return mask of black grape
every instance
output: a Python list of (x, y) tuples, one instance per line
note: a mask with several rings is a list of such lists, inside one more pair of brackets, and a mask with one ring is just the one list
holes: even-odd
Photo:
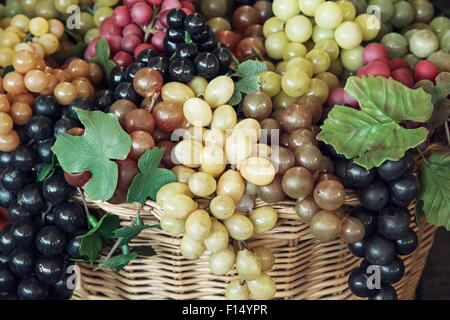
[(395, 289), (391, 286), (387, 284), (381, 284), (381, 289), (377, 289), (373, 295), (369, 297), (369, 300), (398, 300), (397, 295)]
[(40, 282), (34, 277), (30, 277), (22, 280), (19, 285), (18, 290), (18, 295), (21, 300), (45, 300), (48, 296), (48, 287)]
[(396, 240), (394, 241), (395, 247), (397, 254), (402, 255), (408, 255), (415, 251), (418, 245), (418, 239), (417, 235), (414, 230), (410, 228), (404, 237)]
[(43, 283), (48, 285), (54, 283), (55, 283), (61, 279), (65, 272), (64, 267), (64, 259), (60, 256), (56, 256), (50, 257), (43, 255), (36, 261), (35, 270), (35, 274), (38, 280)]
[(39, 251), (41, 253), (48, 256), (58, 255), (64, 253), (65, 248), (66, 244), (66, 234), (62, 230), (55, 226), (45, 226), (37, 233), (36, 240), (36, 247)]
[(61, 107), (55, 98), (51, 95), (42, 95), (38, 97), (34, 100), (33, 107), (33, 113), (46, 116), (56, 120), (59, 118), (60, 114)]
[(389, 191), (387, 186), (382, 180), (376, 179), (366, 188), (359, 193), (359, 197), (361, 204), (361, 206), (367, 209), (375, 211), (379, 210), (386, 206), (389, 200)]
[(395, 257), (395, 250), (394, 243), (390, 240), (377, 233), (368, 238), (365, 245), (365, 256), (368, 261), (373, 264), (380, 265), (384, 265), (390, 263)]
[(387, 207), (382, 209), (377, 218), (378, 232), (384, 236), (389, 239), (399, 239), (404, 237), (407, 233), (409, 229), (410, 219), (410, 214), (408, 210), (400, 208), (392, 207)]

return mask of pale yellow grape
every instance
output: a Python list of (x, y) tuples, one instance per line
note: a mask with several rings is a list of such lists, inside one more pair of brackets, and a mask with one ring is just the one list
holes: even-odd
[(324, 39), (334, 39), (334, 29), (329, 29), (323, 28), (317, 25), (315, 25), (313, 29), (312, 38), (313, 42), (316, 43)]
[(331, 62), (335, 61), (339, 56), (339, 52), (340, 50), (338, 44), (335, 40), (331, 39), (323, 39), (316, 43), (314, 47), (316, 49), (321, 49), (327, 52), (330, 58)]
[(275, 170), (271, 162), (267, 159), (260, 157), (251, 157), (241, 162), (240, 167), (240, 171), (243, 177), (248, 181), (256, 185), (266, 185), (273, 181), (275, 174)]
[(217, 252), (223, 250), (227, 247), (229, 241), (229, 237), (228, 232), (224, 225), (216, 219), (213, 218), (210, 231), (208, 235), (204, 240), (205, 245), (208, 251), (213, 252), (211, 253)]
[(193, 174), (189, 180), (188, 184), (190, 189), (194, 195), (201, 197), (207, 197), (216, 191), (217, 187), (216, 180), (208, 173), (204, 172), (198, 172)]
[(265, 247), (259, 246), (251, 249), (252, 252), (256, 255), (260, 262), (261, 266), (261, 270), (262, 272), (271, 270), (273, 266), (275, 263), (275, 258), (271, 250)]
[(4, 47), (0, 48), (0, 67), (2, 67), (4, 68), (9, 65), (12, 65), (12, 62), (14, 54), (14, 50), (13, 50), (10, 48), (9, 48)]
[(272, 17), (267, 20), (266, 21), (263, 26), (263, 34), (266, 39), (270, 34), (284, 30), (284, 21), (283, 21), (276, 17)]
[(288, 61), (293, 58), (298, 57), (303, 57), (306, 55), (307, 51), (306, 47), (301, 43), (299, 42), (291, 42), (286, 46), (285, 51), (283, 54), (283, 59), (284, 61)]
[(184, 140), (180, 142), (175, 146), (174, 151), (176, 159), (182, 164), (188, 167), (195, 168), (200, 167), (200, 154), (203, 147), (201, 142), (194, 139)]
[(185, 219), (177, 219), (172, 217), (167, 214), (164, 214), (161, 219), (160, 221), (161, 229), (165, 231), (172, 235), (176, 235), (181, 234), (185, 232)]
[(252, 156), (259, 157), (267, 159), (270, 159), (271, 154), (272, 150), (270, 146), (266, 144), (267, 142), (266, 140), (265, 143), (259, 143), (254, 145), (252, 149), (253, 151)]
[(355, 19), (356, 13), (356, 9), (353, 3), (349, 1), (343, 0), (341, 0), (336, 2), (340, 7), (343, 13), (343, 20), (346, 21), (351, 21)]
[(363, 47), (361, 46), (357, 46), (359, 47), (353, 49), (347, 50), (341, 50), (341, 60), (343, 67), (352, 72), (356, 72), (364, 65), (362, 55), (363, 51)]
[(296, 57), (288, 61), (286, 66), (287, 70), (295, 69), (299, 69), (305, 72), (310, 77), (312, 77), (314, 72), (314, 67), (311, 61), (310, 61), (305, 58), (300, 57)]
[(195, 240), (204, 240), (208, 235), (211, 229), (211, 218), (207, 211), (201, 209), (197, 209), (189, 214), (186, 220), (185, 225), (185, 230), (187, 235), (191, 238)]
[(163, 209), (165, 214), (177, 219), (186, 219), (189, 215), (192, 212), (198, 208), (198, 203), (188, 196), (184, 194), (176, 194), (169, 197), (170, 198), (163, 202)]
[(188, 85), (193, 91), (197, 97), (203, 97), (205, 93), (206, 89), (208, 85), (208, 81), (204, 78), (200, 76), (196, 75), (198, 76), (194, 76), (189, 82)]
[(203, 135), (203, 141), (206, 147), (207, 146), (213, 144), (223, 149), (225, 145), (225, 132), (222, 131), (216, 128), (212, 128), (214, 129), (206, 129)]
[(314, 16), (316, 24), (323, 28), (332, 29), (336, 28), (343, 20), (343, 13), (341, 7), (334, 2), (330, 1), (326, 1), (318, 6), (316, 9)]
[(196, 172), (194, 169), (186, 167), (182, 165), (176, 165), (178, 166), (174, 166), (171, 170), (175, 175), (177, 179), (178, 182), (187, 183), (192, 175)]
[(259, 80), (260, 86), (260, 90), (270, 96), (271, 98), (277, 95), (281, 90), (281, 75), (278, 74), (272, 71), (268, 71), (258, 74), (260, 81)]
[(229, 129), (233, 129), (236, 126), (237, 122), (237, 116), (236, 112), (232, 106), (228, 105), (222, 105), (215, 109), (212, 115), (211, 128), (214, 129), (218, 129), (224, 131), (224, 132)]
[(237, 279), (235, 279), (228, 284), (225, 294), (226, 299), (229, 300), (249, 300), (250, 296), (250, 292), (249, 291), (246, 283), (241, 284), (241, 280)]
[(25, 15), (24, 14), (20, 14), (13, 17), (12, 18), (10, 22), (11, 27), (12, 26), (15, 26), (19, 28), (24, 32), (28, 32), (29, 30), (29, 23), (30, 19)]
[(258, 121), (252, 118), (248, 118), (242, 120), (238, 122), (234, 128), (233, 133), (242, 134), (249, 136), (252, 142), (255, 143), (257, 142), (260, 136), (261, 130), (261, 126)]
[(245, 183), (243, 178), (239, 171), (235, 170), (229, 169), (221, 176), (218, 182), (217, 191), (217, 195), (227, 195), (231, 197), (236, 204), (238, 204), (242, 197), (244, 193), (245, 189)]
[(210, 174), (213, 177), (218, 177), (222, 174), (226, 167), (226, 158), (225, 153), (220, 145), (210, 144), (202, 149), (200, 157), (201, 168), (203, 172)]
[(256, 300), (270, 300), (275, 296), (276, 292), (276, 283), (271, 277), (264, 273), (262, 273), (260, 277), (254, 280), (246, 282), (249, 290)]
[(276, 73), (282, 76), (287, 70), (287, 63), (290, 61), (281, 61), (277, 63), (276, 68)]
[(261, 274), (261, 263), (257, 257), (254, 253), (247, 249), (243, 249), (238, 252), (236, 256), (236, 270), (239, 275), (241, 279), (248, 281), (254, 280), (259, 278)]
[(113, 12), (113, 9), (109, 7), (100, 7), (95, 11), (94, 16), (94, 22), (97, 27), (99, 27), (100, 26), (102, 21), (106, 19), (108, 17), (112, 16)]
[(309, 95), (317, 97), (323, 105), (326, 101), (327, 101), (329, 93), (329, 88), (327, 84), (322, 80), (318, 78), (311, 79), (309, 90), (305, 95)]
[(376, 16), (372, 14), (365, 13), (357, 16), (354, 21), (361, 27), (363, 34), (363, 41), (368, 41), (372, 40), (377, 36), (379, 32), (381, 27), (381, 23), (380, 22)]
[(223, 222), (229, 234), (229, 236), (236, 240), (247, 240), (253, 235), (254, 227), (251, 221), (248, 217), (241, 213), (235, 212), (231, 217), (223, 220)]
[(325, 0), (299, 0), (298, 3), (300, 9), (302, 13), (308, 16), (313, 17), (315, 12), (317, 8), (321, 3), (325, 2)]
[(290, 41), (289, 40), (286, 35), (284, 31), (280, 31), (278, 32), (272, 33), (266, 38), (265, 42), (265, 46), (267, 54), (270, 57), (277, 60), (282, 58), (285, 50)]
[(43, 48), (46, 54), (49, 55), (54, 53), (58, 50), (59, 46), (59, 42), (58, 38), (55, 35), (48, 33), (41, 35), (37, 40), (37, 41)]
[(93, 29), (88, 30), (84, 36), (84, 39), (85, 43), (90, 43), (95, 38), (99, 36), (100, 36), (100, 32), (99, 28), (91, 28)]
[(218, 76), (209, 82), (205, 92), (205, 99), (208, 104), (213, 108), (223, 105), (229, 101), (233, 94), (234, 90), (234, 84), (233, 80), (229, 77), (225, 76)]
[(230, 271), (234, 264), (236, 255), (232, 246), (228, 245), (226, 248), (220, 251), (212, 253), (209, 259), (209, 268), (211, 273), (218, 276), (227, 274)]
[(192, 125), (197, 126), (203, 127), (207, 126), (211, 123), (212, 117), (212, 111), (210, 105), (205, 101), (199, 98), (191, 98), (186, 101), (183, 106), (183, 113), (185, 117)]
[(281, 85), (284, 92), (291, 97), (295, 98), (299, 97), (303, 95), (308, 92), (310, 82), (310, 78), (306, 72), (297, 68), (287, 70), (285, 74), (282, 76), (282, 80)]
[(336, 28), (335, 33), (335, 39), (339, 46), (344, 49), (353, 49), (359, 46), (363, 39), (363, 33), (362, 29), (358, 23), (351, 21), (345, 21)]
[(289, 40), (292, 41), (305, 42), (311, 37), (312, 33), (312, 23), (307, 17), (303, 16), (295, 16), (290, 18), (286, 21), (285, 30), (286, 35)]
[(41, 36), (48, 32), (49, 28), (49, 24), (48, 24), (47, 20), (41, 17), (35, 17), (30, 20), (29, 25), (29, 31), (35, 36)]
[(22, 43), (18, 43), (14, 48), (14, 51), (17, 52), (21, 51), (22, 50), (26, 50), (34, 52), (33, 49), (29, 43), (28, 43), (20, 42)]
[(21, 40), (20, 38), (15, 32), (11, 31), (4, 31), (0, 36), (0, 47), (3, 48), (8, 48), (13, 49)]
[(278, 217), (277, 211), (270, 206), (265, 206), (253, 210), (250, 214), (249, 217), (252, 222), (254, 226), (254, 233), (263, 233), (268, 231), (272, 229), (276, 224)]
[(309, 60), (313, 65), (313, 70), (314, 74), (317, 74), (326, 71), (329, 67), (331, 63), (331, 61), (330, 57), (326, 51), (321, 49), (314, 49), (310, 51), (309, 51), (306, 56), (305, 58)]
[(272, 10), (275, 16), (284, 21), (285, 21), (291, 17), (296, 15), (300, 13), (300, 7), (299, 9), (297, 0), (274, 0), (272, 6)]
[(25, 32), (22, 31), (19, 27), (15, 26), (10, 26), (5, 29), (5, 32), (9, 31), (14, 33), (18, 35), (20, 39), (23, 39), (25, 36), (26, 35)]
[(252, 152), (252, 148), (253, 144), (249, 136), (241, 132), (239, 133), (234, 133), (227, 139), (225, 148), (227, 161), (233, 165), (239, 165), (242, 161), (246, 159), (250, 156)]
[(96, 5), (102, 6), (111, 7), (115, 5), (120, 1), (118, 0), (96, 0), (94, 1), (98, 4)]
[(182, 105), (187, 100), (195, 97), (195, 93), (190, 87), (185, 84), (178, 82), (168, 82), (162, 87), (161, 92), (161, 97), (163, 101), (170, 101), (175, 102)]
[(182, 194), (186, 195), (192, 199), (193, 195), (189, 188), (189, 187), (186, 183), (176, 182), (172, 182), (165, 185), (158, 190), (156, 197), (156, 201), (159, 206), (162, 207), (165, 200), (170, 198), (171, 197), (176, 194)]
[(192, 139), (197, 141), (201, 143), (203, 140), (203, 136), (206, 130), (204, 127), (196, 126), (190, 126), (185, 130), (183, 135), (183, 139), (186, 140)]
[(235, 210), (235, 203), (233, 199), (229, 196), (225, 194), (221, 195), (219, 195), (213, 198), (210, 203), (210, 210), (214, 217), (218, 219), (226, 219), (232, 216)]
[(195, 240), (190, 237), (186, 234), (187, 235), (184, 235), (180, 243), (180, 250), (183, 256), (188, 259), (197, 259), (203, 254), (206, 249), (204, 242), (202, 241)]

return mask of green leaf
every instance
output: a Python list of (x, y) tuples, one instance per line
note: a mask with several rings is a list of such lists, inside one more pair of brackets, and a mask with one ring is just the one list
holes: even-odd
[(14, 65), (9, 65), (7, 66), (3, 69), (1, 77), (4, 78), (6, 74), (8, 74), (10, 72), (16, 71), (15, 70), (13, 66)]
[(354, 162), (368, 169), (379, 166), (386, 160), (398, 160), (404, 155), (405, 151), (418, 145), (426, 139), (428, 132), (425, 128), (410, 129), (406, 129), (393, 121), (385, 123), (378, 121), (364, 112), (351, 108), (338, 105), (332, 108), (327, 118), (321, 128), (322, 130), (316, 138), (334, 146), (337, 152), (346, 156), (346, 158), (355, 160)]
[(79, 252), (81, 256), (87, 256), (88, 259), (91, 265), (92, 265), (95, 260), (99, 257), (100, 251), (102, 247), (102, 239), (100, 233), (96, 232), (94, 232), (82, 238), (81, 241)]
[(255, 76), (260, 73), (267, 71), (267, 66), (263, 63), (257, 60), (256, 60), (249, 59), (239, 64), (237, 69), (233, 76), (244, 77), (251, 76)]
[(111, 258), (99, 264), (99, 266), (107, 268), (115, 268), (117, 273), (126, 265), (131, 261), (137, 258), (139, 254), (135, 252), (131, 252), (131, 253), (119, 255)]
[(150, 246), (134, 246), (136, 247), (132, 247), (133, 251), (137, 253), (141, 256), (143, 256), (147, 257), (152, 256), (156, 254), (155, 250)]
[(413, 90), (394, 80), (381, 77), (352, 77), (348, 79), (345, 90), (359, 101), (361, 107), (361, 111), (342, 106), (334, 106), (321, 128), (322, 130), (317, 137), (320, 140), (332, 145), (338, 153), (342, 154), (356, 163), (368, 169), (379, 166), (386, 160), (396, 161), (404, 155), (405, 151), (418, 145), (426, 139), (428, 132), (425, 128), (405, 129), (397, 123), (409, 120), (420, 122), (425, 122), (430, 118), (433, 108), (430, 95), (425, 92), (422, 88)]
[(43, 164), (37, 178), (38, 178), (38, 181), (41, 182), (48, 178), (49, 178), (53, 175), (55, 171), (57, 166), (58, 166), (58, 162), (56, 157), (53, 153), (52, 158), (52, 162), (50, 163), (43, 163)]
[(105, 214), (102, 218), (106, 216), (106, 218), (101, 220), (102, 224), (98, 230), (102, 236), (103, 240), (107, 242), (112, 238), (114, 231), (120, 227), (120, 219), (118, 216), (111, 214)]
[(154, 228), (160, 225), (134, 225), (130, 226), (115, 230), (113, 233), (113, 238), (123, 238), (119, 244), (119, 246), (122, 246), (127, 244), (133, 239), (140, 234), (143, 230), (151, 228)]
[(232, 106), (236, 106), (237, 105), (241, 102), (242, 98), (242, 95), (240, 91), (235, 87), (235, 88), (232, 96), (228, 102), (226, 103)]
[(83, 41), (83, 37), (80, 34), (73, 30), (68, 28), (67, 26), (64, 26), (65, 33), (74, 39), (76, 43), (82, 42)]
[(60, 51), (58, 51), (52, 55), (52, 58), (60, 64), (63, 64), (68, 58), (73, 57), (82, 57), (85, 49), (86, 48), (86, 44), (82, 41), (81, 41), (76, 44), (76, 45), (72, 46), (69, 50), (64, 52)]
[(259, 77), (255, 75), (250, 75), (252, 76), (245, 77), (238, 81), (235, 86), (236, 86), (237, 90), (243, 93), (248, 94), (252, 92), (259, 91), (260, 89), (259, 81)]
[(97, 43), (95, 47), (96, 51), (96, 56), (93, 58), (89, 60), (89, 62), (93, 62), (99, 64), (103, 69), (105, 73), (105, 74), (109, 74), (112, 68), (116, 66), (114, 62), (110, 59), (110, 50), (109, 45), (107, 41), (103, 39), (100, 39)]
[(72, 173), (77, 173), (87, 171), (92, 172), (92, 177), (83, 188), (87, 191), (89, 200), (99, 200), (106, 201), (112, 197), (116, 188), (118, 179), (118, 165), (110, 159), (125, 160), (131, 148), (131, 137), (121, 127), (116, 116), (98, 111), (87, 111), (77, 108), (76, 111), (85, 128), (85, 133), (81, 136), (73, 136), (63, 133), (59, 134), (55, 143), (51, 149), (56, 155), (61, 166), (65, 172)]
[(153, 147), (155, 148), (147, 150), (141, 157), (138, 162), (138, 168), (140, 169), (140, 173), (135, 176), (127, 194), (127, 202), (130, 203), (137, 202), (143, 205), (145, 204), (148, 197), (156, 201), (156, 194), (161, 187), (171, 182), (176, 182), (176, 175), (170, 170), (162, 168), (157, 168), (162, 159), (164, 152), (164, 148)]
[(442, 226), (449, 230), (450, 230), (450, 150), (448, 149), (437, 151), (433, 151), (428, 160), (422, 166), (420, 174), (421, 190), (417, 200), (420, 205), (416, 205), (416, 215), (425, 214), (427, 222), (431, 223), (437, 226)]

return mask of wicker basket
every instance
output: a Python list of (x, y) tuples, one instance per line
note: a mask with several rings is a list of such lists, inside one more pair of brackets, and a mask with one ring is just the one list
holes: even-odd
[[(215, 276), (210, 273), (208, 266), (208, 252), (196, 260), (188, 260), (182, 257), (179, 248), (181, 237), (175, 237), (157, 229), (146, 229), (137, 238), (132, 241), (131, 245), (151, 245), (158, 253), (153, 257), (135, 259), (117, 274), (113, 270), (107, 269), (94, 270), (96, 266), (91, 266), (86, 263), (80, 263), (81, 277), (73, 299), (223, 299), (226, 286), (233, 279), (238, 278), (235, 270), (224, 276)], [(352, 255), (343, 241), (339, 240), (323, 243), (313, 238), (308, 224), (300, 222), (295, 213), (293, 200), (272, 204), (279, 213), (277, 226), (269, 232), (255, 236), (248, 244), (249, 248), (262, 245), (272, 249), (276, 259), (274, 267), (269, 273), (277, 283), (276, 299), (359, 299), (348, 289), (347, 280), (350, 272), (360, 264), (361, 259)], [(419, 245), (415, 252), (403, 258), (405, 265), (405, 275), (395, 286), (399, 299), (408, 300), (413, 298), (429, 252), (432, 246), (436, 228), (426, 223), (419, 229), (414, 222), (413, 204), (410, 208), (413, 229), (418, 233)], [(90, 208), (99, 208), (119, 216), (123, 226), (129, 225), (136, 214), (138, 206), (130, 204), (116, 205), (98, 202), (88, 202)], [(155, 202), (148, 201), (141, 211), (141, 216), (145, 224), (156, 224), (164, 212)], [(357, 206), (358, 200), (350, 191), (347, 196), (346, 205)], [(256, 208), (267, 204), (257, 200)]]

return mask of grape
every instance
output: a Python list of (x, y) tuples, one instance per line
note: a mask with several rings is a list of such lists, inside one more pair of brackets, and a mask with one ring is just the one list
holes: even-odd
[(16, 290), (18, 283), (16, 276), (7, 268), (1, 268), (0, 271), (0, 291), (3, 292), (11, 292), (15, 290)]
[(115, 24), (120, 27), (124, 27), (129, 24), (130, 24), (131, 20), (130, 10), (125, 6), (119, 6), (114, 9), (112, 17)]
[(397, 300), (397, 295), (395, 289), (391, 286), (386, 284), (382, 284), (380, 289), (376, 290), (374, 294), (368, 298), (370, 299), (368, 300)]
[(431, 81), (434, 81), (438, 73), (438, 70), (436, 66), (433, 62), (427, 60), (423, 60), (423, 61), (418, 62), (414, 69), (414, 74), (417, 81), (427, 79)]
[(260, 19), (259, 18), (259, 14), (257, 10), (253, 7), (244, 5), (237, 8), (233, 13), (233, 25), (235, 29), (239, 32), (243, 32), (246, 28), (252, 25), (258, 24)]
[(348, 216), (343, 218), (341, 222), (341, 229), (340, 236), (342, 240), (348, 243), (355, 243), (359, 242), (363, 239), (365, 235), (365, 231), (364, 224), (358, 219), (354, 217), (350, 217)]
[[(212, 252), (212, 253), (221, 251), (226, 249), (228, 244), (229, 238), (228, 232), (224, 225), (215, 219), (210, 219), (212, 220), (210, 232), (204, 240), (205, 245), (208, 251)], [(231, 198), (230, 199), (232, 202)]]
[[(160, 188), (160, 189), (157, 194), (156, 199), (157, 204), (162, 207), (164, 206), (164, 200), (170, 198), (171, 200), (171, 197), (177, 194), (182, 194), (186, 195), (192, 199), (193, 195), (189, 189), (188, 185), (184, 183), (178, 182), (173, 182), (167, 184)], [(195, 208), (193, 210), (197, 208), (194, 203)]]
[(299, 0), (298, 4), (300, 9), (302, 13), (308, 16), (313, 17), (315, 12), (317, 8), (321, 3), (325, 2), (325, 0)]
[(311, 221), (316, 213), (320, 210), (320, 207), (316, 204), (312, 195), (309, 195), (309, 196), (303, 199), (297, 199), (295, 207), (295, 211), (298, 216), (304, 221), (307, 222), (311, 222)]
[(43, 255), (36, 261), (35, 270), (35, 275), (38, 279), (41, 282), (48, 285), (56, 282), (61, 279), (65, 272), (64, 265), (64, 260), (58, 256), (54, 257), (48, 257)]
[(261, 246), (259, 246), (251, 249), (252, 252), (256, 255), (260, 262), (261, 266), (261, 270), (262, 272), (271, 270), (275, 262), (275, 258), (271, 250)]
[(277, 31), (279, 32), (274, 32), (268, 35), (265, 41), (265, 46), (268, 56), (274, 59), (280, 59), (282, 58), (288, 44), (289, 44), (289, 40), (286, 35), (283, 31)]
[(57, 226), (66, 232), (73, 233), (85, 226), (86, 222), (85, 215), (82, 208), (78, 204), (71, 202), (61, 204), (57, 205), (54, 209), (56, 216), (55, 222)]
[(365, 254), (366, 258), (370, 263), (380, 265), (385, 265), (390, 263), (395, 257), (395, 250), (394, 243), (390, 240), (386, 239), (386, 238), (379, 234), (375, 234), (368, 238), (365, 247)]
[[(381, 44), (385, 46), (388, 52), (388, 56), (390, 59), (404, 56), (408, 51), (408, 42), (405, 37), (397, 33), (392, 32), (387, 34), (381, 39)], [(419, 38), (421, 37), (417, 38), (415, 39), (421, 39)]]
[(362, 268), (357, 268), (350, 273), (348, 281), (348, 285), (353, 294), (354, 294), (359, 297), (368, 297), (374, 294), (374, 291), (368, 288), (367, 284), (369, 276)]
[(314, 185), (312, 177), (310, 173), (307, 169), (300, 167), (292, 167), (285, 172), (283, 176), (282, 182), (283, 190), (289, 197), (296, 199), (302, 199), (308, 196), (312, 192)]
[(409, 41), (409, 50), (415, 55), (420, 58), (424, 58), (428, 57), (431, 53), (435, 52), (439, 47), (438, 39), (432, 31), (428, 30), (419, 30), (413, 34)]
[(319, 27), (330, 29), (334, 29), (342, 22), (343, 18), (343, 14), (342, 10), (340, 6), (333, 2), (328, 1), (321, 4), (317, 7), (314, 13), (314, 17), (316, 22)]
[(253, 234), (254, 227), (250, 219), (244, 215), (239, 213), (234, 213), (232, 216), (224, 220), (222, 220), (229, 234), (233, 239), (238, 240), (246, 240), (250, 238)]
[[(282, 179), (280, 175), (276, 175), (273, 181), (270, 183), (266, 185), (262, 186), (256, 186), (258, 187), (256, 192), (263, 201), (270, 203), (279, 202), (285, 199), (285, 193), (283, 192), (282, 185)], [(248, 188), (248, 183), (247, 186)]]
[(249, 94), (244, 98), (242, 106), (243, 111), (247, 118), (254, 118), (259, 121), (260, 121), (267, 117), (271, 114), (272, 110), (272, 102), (269, 96), (263, 92), (256, 91)]
[(273, 209), (273, 208), (269, 206), (265, 206), (254, 210), (250, 213), (249, 217), (252, 222), (254, 226), (254, 233), (263, 233), (268, 231), (272, 229), (275, 225), (277, 221), (278, 215), (277, 211)]
[(48, 296), (48, 287), (39, 282), (35, 277), (28, 277), (30, 278), (25, 278), (19, 283), (18, 292), (18, 297), (22, 300), (45, 300)]
[(263, 28), (263, 34), (266, 39), (271, 33), (282, 31), (283, 31), (284, 27), (284, 22), (278, 18), (276, 17), (271, 17), (264, 23)]
[(312, 24), (310, 20), (304, 16), (296, 16), (289, 18), (286, 22), (285, 27), (285, 31), (287, 38), (291, 41), (305, 42), (311, 37), (312, 33)]
[(276, 284), (274, 280), (266, 274), (262, 273), (258, 278), (253, 280), (247, 281), (248, 288), (254, 297), (258, 300), (267, 300), (271, 299), (275, 296), (276, 292)]
[(235, 206), (235, 204), (232, 198), (225, 194), (223, 195), (219, 195), (212, 199), (210, 206), (211, 213), (217, 218), (220, 219), (226, 219), (232, 216), (234, 212)]
[(256, 185), (266, 185), (270, 183), (274, 178), (275, 174), (275, 170), (272, 165), (270, 161), (264, 158), (260, 157), (250, 157), (240, 163), (240, 171), (243, 177), (248, 181)]
[[(182, 83), (174, 82), (169, 82), (164, 85), (161, 90), (161, 95), (164, 102), (174, 102), (179, 104), (183, 104), (187, 100), (195, 97), (195, 93), (186, 85)], [(173, 130), (167, 130), (172, 131)]]
[(356, 218), (362, 222), (364, 226), (365, 232), (364, 232), (366, 237), (368, 237), (375, 233), (377, 230), (377, 222), (376, 215), (377, 217), (377, 212), (375, 212), (361, 208), (357, 208), (353, 213), (352, 211), (352, 216)]
[[(167, 194), (171, 201), (163, 201), (162, 206), (165, 213), (170, 216), (177, 219), (186, 219), (191, 212), (197, 209), (198, 204), (194, 201), (186, 194), (177, 193), (175, 194)], [(163, 192), (169, 192), (168, 190)]]
[(418, 245), (418, 239), (417, 235), (411, 227), (403, 238), (397, 239), (394, 242), (396, 253), (400, 255), (408, 255), (415, 251)]
[(205, 101), (213, 108), (223, 105), (228, 102), (231, 97), (233, 93), (234, 88), (234, 84), (231, 78), (224, 76), (220, 76), (210, 81), (206, 88), (204, 95), (205, 95)]
[(161, 228), (165, 231), (172, 235), (176, 235), (180, 234), (185, 233), (185, 221), (184, 219), (180, 219), (174, 218), (168, 215), (169, 214), (164, 214), (166, 215), (163, 215), (160, 221)]
[(403, 276), (405, 271), (405, 267), (402, 260), (400, 258), (396, 257), (392, 262), (386, 265), (381, 266), (380, 270), (381, 276), (381, 281), (385, 284), (392, 284), (398, 282)]
[(225, 249), (212, 253), (209, 259), (209, 268), (212, 274), (218, 276), (227, 274), (233, 266), (235, 261), (235, 254), (232, 245), (228, 245)]
[(358, 47), (354, 49), (346, 50), (345, 49), (341, 50), (341, 61), (343, 66), (347, 69), (352, 72), (355, 72), (359, 70), (363, 65), (363, 57), (362, 59), (363, 48), (362, 46), (358, 46)]
[(261, 274), (261, 264), (257, 256), (248, 249), (244, 249), (237, 252), (236, 258), (236, 269), (241, 279), (249, 281), (258, 279)]
[(352, 161), (349, 161), (346, 168), (346, 176), (348, 180), (348, 183), (356, 187), (365, 187), (369, 185), (373, 180), (374, 179), (376, 174), (374, 169), (368, 170), (367, 170), (361, 166), (360, 166)]
[(244, 193), (245, 189), (245, 184), (243, 179), (239, 171), (233, 170), (231, 169), (222, 174), (218, 182), (217, 189), (217, 195), (226, 195), (230, 196), (233, 200), (235, 204), (238, 204)]
[(311, 171), (315, 171), (315, 170), (319, 169), (322, 159), (322, 154), (319, 149), (315, 146), (311, 144), (303, 144), (303, 145), (296, 147), (294, 153), (295, 158), (298, 165), (303, 167)]
[(417, 177), (411, 174), (407, 174), (402, 177), (398, 179), (391, 181), (389, 185), (389, 189), (391, 196), (398, 200), (410, 203), (418, 194), (420, 189), (420, 185), (419, 181)]
[(237, 116), (235, 111), (231, 106), (227, 105), (222, 105), (215, 109), (212, 115), (211, 128), (212, 129), (218, 129), (224, 131), (224, 132), (229, 129), (233, 129), (236, 125), (237, 121)]
[(250, 295), (248, 288), (246, 283), (241, 284), (241, 280), (237, 279), (232, 281), (228, 284), (225, 294), (225, 296), (227, 300), (248, 300)]
[(34, 270), (35, 258), (34, 252), (29, 248), (15, 248), (10, 254), (8, 259), (10, 268), (12, 272), (16, 275), (20, 277), (26, 277), (32, 274)]
[(198, 259), (204, 252), (206, 248), (203, 242), (204, 241), (200, 241), (190, 238), (187, 234), (183, 236), (183, 237), (180, 244), (180, 250), (183, 256), (188, 259)]
[(309, 76), (303, 71), (299, 69), (288, 69), (282, 77), (281, 85), (282, 89), (285, 93), (291, 97), (296, 98), (301, 96), (307, 92), (309, 88), (310, 80)]
[(422, 0), (415, 0), (411, 3), (414, 9), (415, 13), (415, 21), (418, 22), (427, 22), (431, 20), (434, 15), (434, 8), (433, 4), (428, 1)]

